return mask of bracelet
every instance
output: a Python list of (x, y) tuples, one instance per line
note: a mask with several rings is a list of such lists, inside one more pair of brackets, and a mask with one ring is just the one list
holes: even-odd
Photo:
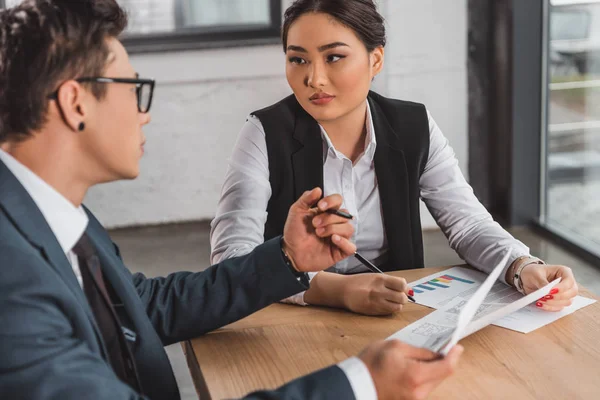
[(515, 261), (514, 260), (510, 267), (512, 278), (513, 276), (513, 280), (512, 282), (514, 287), (518, 290), (518, 285), (519, 277), (520, 276), (515, 273), (517, 268), (519, 267), (523, 260), (527, 259), (530, 257), (528, 256), (520, 256), (522, 257), (518, 257)]
[(523, 284), (521, 277), (521, 273), (526, 266), (533, 264), (546, 264), (541, 259), (534, 257), (526, 256), (518, 258), (513, 264), (514, 264), (513, 272), (514, 270), (513, 279), (513, 284), (520, 293), (524, 295), (526, 294), (524, 289)]
[(280, 244), (281, 251), (284, 261), (292, 273), (300, 283), (307, 287), (311, 286), (310, 285), (310, 281), (308, 277), (308, 274), (304, 272), (300, 272), (295, 266), (293, 262), (286, 253), (284, 249), (284, 242), (282, 236)]

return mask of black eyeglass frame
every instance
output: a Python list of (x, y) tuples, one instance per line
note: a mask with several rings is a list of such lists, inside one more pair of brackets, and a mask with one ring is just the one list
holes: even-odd
[[(136, 84), (136, 91), (138, 111), (141, 113), (148, 113), (151, 107), (155, 83), (155, 79), (126, 78), (97, 77), (96, 77), (81, 77), (74, 80), (80, 83), (90, 82), (93, 83), (113, 83), (132, 84)], [(141, 98), (141, 93), (143, 85), (150, 85), (150, 93), (147, 108), (142, 110)], [(58, 90), (57, 90), (48, 96), (48, 98), (56, 100), (58, 97)]]

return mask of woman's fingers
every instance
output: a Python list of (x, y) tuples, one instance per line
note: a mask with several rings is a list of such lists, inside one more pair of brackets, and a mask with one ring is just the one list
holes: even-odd
[(408, 287), (407, 283), (405, 279), (401, 277), (396, 277), (388, 275), (384, 275), (383, 278), (383, 283), (386, 288), (399, 292), (406, 292), (408, 291)]
[(386, 300), (393, 303), (398, 304), (405, 304), (409, 301), (407, 296), (404, 292), (400, 292), (386, 288), (385, 288), (383, 292), (382, 293), (382, 297)]
[(333, 244), (338, 248), (341, 253), (340, 255), (341, 259), (350, 256), (356, 252), (356, 247), (354, 243), (353, 243), (345, 237), (334, 234), (331, 239)]

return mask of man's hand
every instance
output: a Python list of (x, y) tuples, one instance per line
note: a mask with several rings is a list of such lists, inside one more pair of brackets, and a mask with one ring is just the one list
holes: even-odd
[(438, 355), (428, 350), (411, 346), (396, 340), (375, 342), (364, 350), (359, 357), (367, 366), (375, 384), (379, 400), (416, 400), (425, 399), (434, 388), (453, 373), (463, 350), (462, 346), (456, 345), (446, 357), (438, 359)]
[(340, 195), (333, 195), (326, 197), (319, 201), (316, 209), (311, 207), (320, 199), (322, 192), (319, 187), (304, 193), (297, 202), (291, 206), (284, 228), (283, 241), (283, 248), (297, 270), (302, 272), (319, 271), (329, 267), (355, 253), (357, 247), (349, 241), (355, 231), (348, 219), (324, 212), (329, 209), (339, 209), (344, 201)]
[(396, 277), (384, 274), (362, 274), (356, 275), (344, 276), (343, 303), (347, 309), (357, 313), (368, 315), (388, 315), (402, 310), (402, 306), (408, 302), (407, 295), (411, 295), (412, 291), (404, 278)]

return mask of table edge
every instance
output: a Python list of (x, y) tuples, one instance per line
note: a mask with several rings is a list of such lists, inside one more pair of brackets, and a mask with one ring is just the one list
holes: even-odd
[(204, 399), (213, 400), (209, 390), (194, 350), (190, 340), (186, 340), (180, 344), (184, 353), (194, 386), (199, 399)]

